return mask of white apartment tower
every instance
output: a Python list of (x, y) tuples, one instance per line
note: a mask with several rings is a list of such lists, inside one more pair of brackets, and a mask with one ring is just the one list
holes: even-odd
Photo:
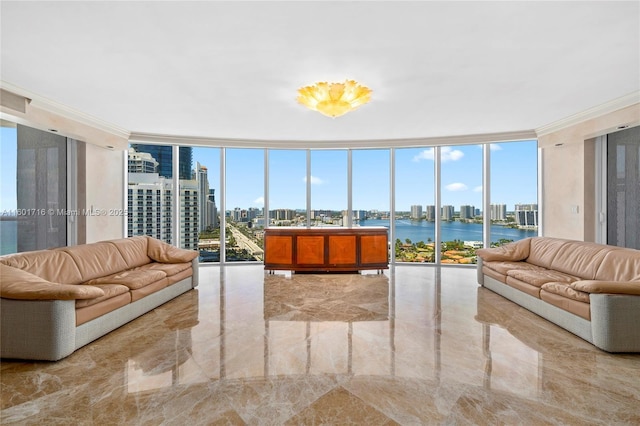
[(420, 205), (412, 205), (411, 208), (410, 218), (413, 219), (421, 219), (423, 215), (422, 208), (422, 206)]
[(538, 204), (515, 204), (515, 218), (516, 222), (519, 226), (526, 227), (538, 227)]
[(198, 162), (196, 162), (196, 171), (195, 176), (198, 188), (198, 193), (203, 195), (198, 198), (198, 204), (199, 220), (198, 227), (199, 231), (205, 231), (210, 224), (207, 206), (209, 192), (208, 171), (207, 167), (202, 165)]
[(426, 208), (426, 219), (429, 221), (435, 221), (436, 219), (436, 210), (434, 205), (427, 205)]
[(475, 206), (467, 205), (461, 205), (460, 208), (460, 219), (471, 219), (475, 217)]
[(445, 220), (450, 221), (454, 219), (454, 206), (452, 205), (443, 205), (442, 208), (442, 220)]
[(490, 219), (493, 220), (503, 221), (506, 220), (506, 205), (504, 204), (491, 204), (490, 207), (491, 211), (491, 215)]

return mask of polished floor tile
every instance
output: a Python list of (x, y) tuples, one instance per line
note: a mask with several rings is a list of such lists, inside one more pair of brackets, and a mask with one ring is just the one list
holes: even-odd
[(609, 354), (476, 284), (474, 268), (415, 266), (397, 266), (382, 274), (266, 274), (260, 265), (201, 266), (200, 286), (92, 343), (59, 362), (33, 362), (2, 360), (0, 372), (1, 396), (0, 420), (4, 424), (142, 424), (208, 424), (323, 425), (346, 424), (380, 425), (465, 424), (568, 424), (640, 424), (640, 354)]

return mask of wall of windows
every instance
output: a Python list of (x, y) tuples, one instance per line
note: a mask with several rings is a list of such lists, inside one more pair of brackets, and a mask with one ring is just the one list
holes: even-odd
[[(263, 231), (265, 227), (288, 226), (314, 227), (381, 226), (389, 228), (391, 260), (395, 262), (475, 264), (475, 250), (480, 247), (499, 244), (537, 235), (537, 141), (493, 144), (412, 148), (371, 149), (272, 149), (180, 147), (162, 146), (178, 157), (171, 160), (173, 167), (166, 168), (172, 176), (163, 180), (158, 170), (160, 161), (152, 153), (160, 147), (133, 145), (129, 153), (129, 236), (164, 229), (162, 219), (168, 220), (165, 233), (160, 232), (160, 238), (186, 248), (200, 250), (202, 262), (217, 262), (221, 260), (220, 249), (225, 248), (223, 262), (261, 261), (263, 257)], [(176, 178), (170, 171), (180, 166), (181, 161), (191, 161), (191, 179)], [(156, 199), (142, 184), (157, 186), (156, 191), (178, 191)], [(491, 195), (489, 209), (485, 208), (485, 193)], [(146, 219), (158, 217), (159, 223), (148, 224)], [(177, 218), (173, 218), (176, 202), (180, 206)], [(179, 228), (171, 227), (171, 220), (179, 220)], [(490, 225), (483, 225), (488, 218)]]

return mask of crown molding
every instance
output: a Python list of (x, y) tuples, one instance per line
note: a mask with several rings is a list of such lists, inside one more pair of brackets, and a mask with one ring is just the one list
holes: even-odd
[(629, 94), (584, 111), (535, 129), (535, 132), (538, 137), (550, 134), (598, 117), (640, 103), (640, 91), (636, 91)]
[(61, 117), (74, 122), (102, 131), (122, 139), (127, 140), (131, 133), (127, 130), (59, 103), (36, 94), (4, 81), (0, 81), (0, 87), (8, 92), (27, 98), (29, 101), (27, 108), (36, 108)]
[(534, 130), (524, 130), (520, 131), (480, 134), (422, 138), (400, 139), (317, 141), (301, 140), (258, 140), (223, 138), (214, 138), (190, 136), (183, 136), (132, 132), (129, 139), (129, 143), (168, 144), (174, 144), (209, 147), (254, 148), (299, 149), (345, 149), (349, 148), (360, 149), (388, 148), (393, 147), (400, 148), (433, 146), (466, 145), (538, 139)]

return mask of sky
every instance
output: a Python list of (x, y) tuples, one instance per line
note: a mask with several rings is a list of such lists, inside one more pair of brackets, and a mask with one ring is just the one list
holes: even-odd
[[(505, 204), (510, 212), (516, 203), (537, 203), (537, 141), (491, 144), (491, 203)], [(441, 196), (443, 205), (451, 204), (458, 212), (460, 205), (473, 205), (480, 210), (482, 203), (482, 148), (479, 144), (441, 148), (442, 163), (441, 172), (442, 189)], [(390, 167), (390, 150), (352, 150), (353, 200), (352, 207), (356, 210), (390, 211)], [(434, 203), (434, 173), (433, 148), (395, 149), (396, 211), (408, 211), (413, 204), (425, 206)], [(263, 207), (264, 183), (264, 150), (227, 149), (226, 210), (236, 208)], [(269, 208), (306, 209), (306, 150), (273, 150), (269, 151)], [(311, 155), (311, 210), (343, 210), (347, 209), (347, 150), (312, 150)], [(220, 150), (216, 148), (194, 148), (193, 159), (208, 167), (210, 185), (219, 195), (220, 181), (219, 174)]]
[[(537, 203), (537, 144), (535, 140), (522, 142), (505, 142), (491, 145), (491, 203), (505, 204), (510, 212), (516, 203)], [(442, 164), (441, 171), (441, 196), (443, 205), (453, 205), (457, 212), (462, 205), (472, 205), (481, 210), (482, 200), (482, 149), (480, 145), (441, 147)], [(434, 171), (433, 148), (404, 148), (395, 150), (396, 211), (409, 211), (412, 205), (434, 205)], [(390, 211), (390, 159), (390, 150), (352, 150), (353, 202), (353, 210)], [(264, 204), (264, 149), (226, 149), (226, 208), (262, 208)], [(269, 208), (306, 209), (306, 150), (285, 150), (271, 149), (269, 153)], [(311, 155), (311, 210), (345, 210), (347, 206), (347, 150), (312, 150)], [(2, 127), (0, 150), (0, 210), (6, 211), (16, 209), (16, 129)], [(210, 187), (215, 188), (216, 202), (220, 207), (220, 148), (198, 148), (193, 149), (193, 168), (197, 162), (207, 167)]]

